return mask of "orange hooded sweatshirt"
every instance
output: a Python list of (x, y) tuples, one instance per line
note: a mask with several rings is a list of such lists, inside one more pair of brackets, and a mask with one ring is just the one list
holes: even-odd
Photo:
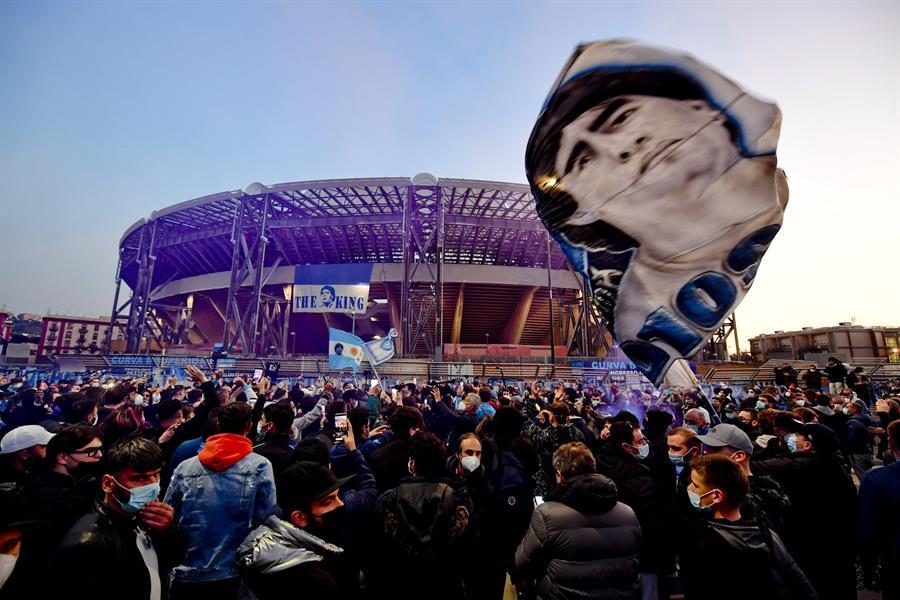
[(252, 443), (247, 437), (235, 434), (226, 433), (212, 436), (208, 438), (204, 447), (197, 457), (203, 466), (215, 471), (224, 471), (252, 452)]

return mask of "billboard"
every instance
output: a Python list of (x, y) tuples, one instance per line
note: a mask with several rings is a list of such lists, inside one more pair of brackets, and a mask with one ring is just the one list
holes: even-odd
[(360, 314), (366, 312), (372, 268), (372, 264), (347, 264), (345, 265), (312, 265), (296, 266), (293, 293), (293, 313), (329, 313)]

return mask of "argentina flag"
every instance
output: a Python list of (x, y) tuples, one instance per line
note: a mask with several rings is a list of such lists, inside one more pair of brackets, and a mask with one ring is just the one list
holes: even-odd
[(352, 369), (355, 373), (360, 363), (365, 356), (364, 341), (357, 336), (345, 331), (333, 328), (329, 328), (329, 365), (331, 369), (340, 370), (348, 368)]

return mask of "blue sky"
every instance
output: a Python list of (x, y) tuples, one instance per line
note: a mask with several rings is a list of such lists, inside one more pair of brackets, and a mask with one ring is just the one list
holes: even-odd
[(737, 313), (742, 335), (855, 319), (863, 324), (900, 324), (896, 238), (900, 215), (900, 6), (897, 2), (497, 3), (422, 3), (6, 2), (0, 6), (0, 304), (16, 311), (109, 314), (119, 236), (131, 223), (166, 205), (260, 181), (266, 183), (358, 176), (409, 176), (424, 170), (440, 176), (524, 182), (523, 150), (541, 102), (573, 47), (579, 42), (614, 37), (628, 37), (689, 51), (761, 96), (777, 100), (785, 114), (779, 157), (792, 187), (784, 228), (764, 261), (755, 285)]

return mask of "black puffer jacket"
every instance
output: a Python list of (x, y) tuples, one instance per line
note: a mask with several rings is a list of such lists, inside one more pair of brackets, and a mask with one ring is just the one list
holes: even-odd
[(517, 580), (536, 581), (538, 598), (545, 600), (623, 598), (640, 598), (638, 558), (641, 538), (640, 526), (632, 509), (616, 500), (617, 492), (613, 482), (602, 475), (590, 474), (573, 478), (546, 495), (547, 501), (534, 510), (528, 532), (517, 550), (515, 560), (515, 576)]
[(671, 500), (659, 486), (653, 473), (647, 465), (650, 461), (640, 461), (623, 450), (606, 444), (596, 446), (595, 455), (598, 472), (610, 478), (618, 489), (618, 498), (634, 510), (639, 520), (644, 543), (641, 554), (641, 572), (651, 573), (670, 568), (673, 560), (670, 535)]

